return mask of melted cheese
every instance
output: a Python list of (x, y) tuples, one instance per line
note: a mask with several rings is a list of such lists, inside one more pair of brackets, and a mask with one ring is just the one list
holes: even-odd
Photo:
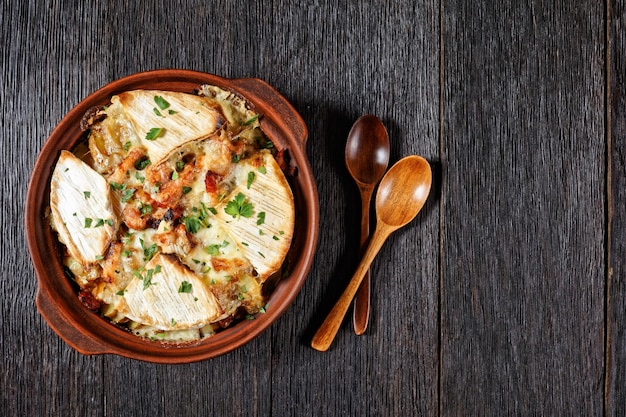
[[(105, 185), (111, 212), (115, 214), (115, 236), (99, 246), (92, 265), (76, 262), (77, 256), (69, 247), (65, 263), (76, 276), (76, 281), (103, 303), (102, 313), (115, 322), (125, 324), (137, 335), (164, 340), (189, 340), (212, 335), (224, 324), (244, 314), (254, 314), (264, 309), (263, 282), (280, 270), (292, 240), (295, 213), (291, 189), (267, 146), (269, 142), (260, 129), (257, 114), (251, 111), (240, 97), (212, 86), (202, 86), (200, 96), (171, 92), (138, 90), (113, 96), (111, 105), (100, 112), (106, 118), (92, 124), (89, 144), (94, 182)], [(164, 129), (154, 140), (146, 139), (151, 126)], [(62, 242), (75, 235), (58, 233)], [(192, 292), (178, 291), (182, 288), (193, 288)]]

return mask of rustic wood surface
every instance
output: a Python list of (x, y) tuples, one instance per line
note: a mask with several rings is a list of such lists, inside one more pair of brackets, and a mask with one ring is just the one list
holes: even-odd
[[(0, 196), (2, 278), (0, 282), (0, 416), (303, 416), (409, 416), (596, 415), (626, 415), (626, 178), (626, 10), (623, 0), (561, 2), (421, 1), (416, 2), (291, 0), (255, 2), (181, 0), (177, 2), (6, 0), (0, 3), (0, 153), (3, 157)], [(44, 322), (34, 305), (37, 283), (24, 240), (24, 200), (31, 169), (45, 140), (64, 114), (91, 92), (109, 82), (136, 72), (160, 68), (187, 68), (229, 77), (258, 77), (270, 83), (295, 105), (309, 127), (308, 153), (319, 190), (321, 220), (318, 252), (309, 276), (295, 302), (270, 329), (240, 349), (209, 361), (185, 365), (156, 365), (113, 356), (83, 356), (66, 345)], [(358, 261), (360, 195), (343, 164), (345, 140), (353, 121), (367, 112), (381, 117), (390, 134), (392, 163), (408, 154), (423, 154), (432, 164), (436, 180), (426, 208), (408, 227), (393, 234), (372, 266), (372, 317), (366, 335), (355, 337), (350, 319), (345, 321), (329, 351), (322, 354), (308, 347), (312, 335), (341, 292)]]

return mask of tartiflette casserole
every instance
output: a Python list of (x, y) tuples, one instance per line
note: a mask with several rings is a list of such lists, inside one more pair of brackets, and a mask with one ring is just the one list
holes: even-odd
[(283, 158), (260, 128), (259, 117), (242, 97), (214, 86), (203, 85), (197, 94), (149, 90), (132, 90), (113, 96), (109, 105), (89, 112), (83, 120), (83, 129), (88, 131), (88, 141), (71, 151), (62, 151), (52, 175), (50, 198), (51, 224), (63, 246), (63, 262), (69, 275), (79, 287), (78, 296), (89, 309), (99, 312), (117, 324), (125, 326), (136, 335), (166, 341), (187, 341), (207, 337), (236, 320), (264, 312), (267, 293), (280, 272), (290, 246), (294, 228), (294, 200), (290, 187), (281, 168)]

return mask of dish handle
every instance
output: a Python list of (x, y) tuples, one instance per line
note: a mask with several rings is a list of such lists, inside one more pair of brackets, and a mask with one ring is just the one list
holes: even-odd
[(304, 121), (296, 109), (292, 106), (290, 102), (275, 89), (263, 80), (256, 78), (242, 78), (231, 80), (232, 84), (241, 91), (244, 96), (253, 103), (257, 111), (262, 114), (272, 122), (265, 124), (262, 118), (261, 123), (264, 129), (271, 135), (274, 129), (279, 130), (283, 135), (288, 134), (292, 134), (303, 150), (305, 148), (308, 135), (308, 131)]
[(49, 293), (39, 288), (36, 297), (36, 305), (40, 314), (57, 335), (62, 339), (70, 346), (79, 352), (86, 355), (97, 355), (101, 354), (112, 353), (109, 349), (96, 340), (81, 332), (70, 323), (72, 321), (62, 316), (61, 309), (55, 307), (52, 298)]

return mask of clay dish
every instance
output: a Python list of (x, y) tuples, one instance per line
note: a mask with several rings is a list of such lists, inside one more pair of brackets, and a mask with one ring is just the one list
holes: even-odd
[[(201, 72), (168, 69), (138, 73), (113, 82), (94, 92), (72, 109), (61, 121), (45, 143), (35, 164), (30, 180), (26, 203), (25, 223), (27, 242), (39, 284), (36, 299), (37, 308), (50, 327), (69, 345), (83, 354), (115, 354), (130, 358), (157, 363), (188, 363), (212, 358), (229, 352), (247, 343), (265, 330), (285, 312), (296, 297), (310, 270), (318, 240), (319, 206), (316, 184), (306, 154), (307, 129), (305, 123), (291, 104), (271, 86), (259, 79), (227, 79)], [(154, 89), (189, 92), (196, 91), (201, 84), (211, 84), (239, 94), (248, 100), (261, 116), (261, 127), (277, 148), (286, 150), (290, 158), (290, 182), (294, 195), (296, 210), (296, 221), (293, 241), (286, 260), (288, 274), (278, 284), (268, 299), (268, 308), (266, 314), (258, 314), (254, 320), (244, 320), (210, 337), (198, 341), (175, 344), (144, 339), (132, 334), (86, 308), (77, 298), (77, 287), (65, 276), (60, 259), (59, 243), (46, 218), (49, 206), (50, 180), (54, 166), (61, 150), (71, 149), (85, 136), (80, 127), (80, 121), (87, 110), (97, 105), (107, 104), (111, 96), (131, 89)]]

